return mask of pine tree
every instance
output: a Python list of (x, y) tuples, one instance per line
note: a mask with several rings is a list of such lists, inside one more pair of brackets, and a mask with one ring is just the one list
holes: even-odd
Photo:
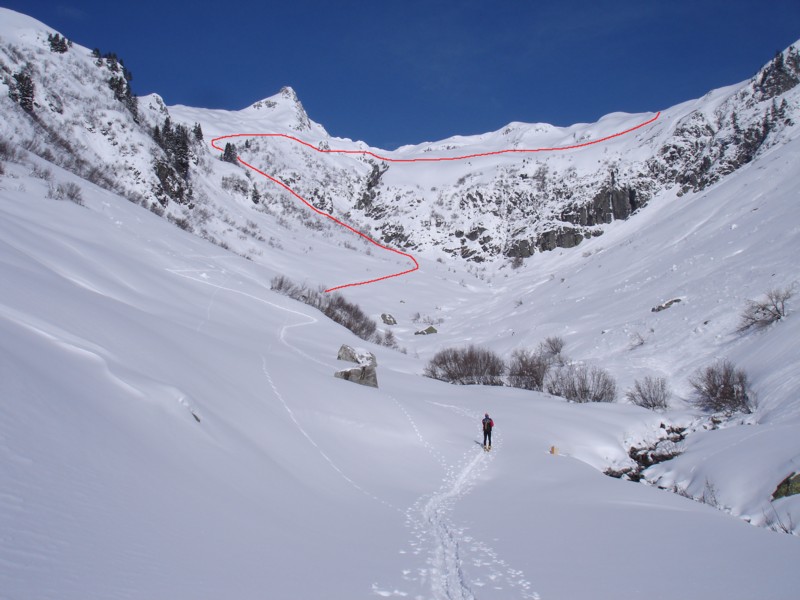
[(788, 117), (788, 104), (786, 99), (784, 98), (781, 103), (779, 110), (779, 117), (783, 120), (785, 125), (790, 126), (794, 124), (789, 115)]
[(50, 51), (58, 53), (66, 53), (69, 47), (68, 42), (66, 38), (57, 33), (55, 34), (48, 34), (48, 40), (50, 47)]
[(222, 160), (234, 164), (238, 163), (238, 156), (234, 144), (230, 143), (226, 143), (222, 158)]
[(173, 162), (177, 172), (184, 179), (188, 179), (190, 163), (189, 136), (187, 128), (180, 125), (176, 127), (175, 138), (173, 144)]
[(24, 70), (14, 74), (15, 85), (9, 91), (10, 97), (20, 105), (27, 113), (34, 113), (34, 102), (35, 88), (34, 83), (30, 75)]
[(201, 127), (199, 123), (195, 123), (193, 130), (194, 137), (196, 141), (201, 142), (203, 141), (203, 132)]
[(737, 113), (734, 110), (731, 114), (731, 120), (733, 129), (735, 134), (739, 135), (741, 132), (741, 128), (738, 121)]
[[(109, 52), (101, 56), (99, 49), (96, 48), (91, 54), (98, 59), (96, 65), (101, 68), (104, 64), (113, 74), (108, 80), (109, 88), (114, 92), (115, 98), (124, 104), (131, 114), (135, 122), (139, 123), (138, 114), (138, 99), (133, 93), (130, 83), (133, 79), (133, 75), (124, 65), (123, 61), (114, 52)], [(117, 74), (121, 71), (121, 75)]]

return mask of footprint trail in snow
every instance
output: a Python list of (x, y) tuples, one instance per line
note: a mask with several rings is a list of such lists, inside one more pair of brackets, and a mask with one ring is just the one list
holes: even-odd
[[(465, 529), (457, 526), (453, 521), (452, 513), (456, 503), (473, 489), (494, 458), (494, 454), (488, 454), (479, 449), (469, 449), (457, 465), (445, 466), (446, 474), (439, 491), (421, 497), (408, 509), (406, 523), (413, 535), (409, 550), (402, 550), (401, 554), (424, 558), (424, 565), (403, 569), (403, 579), (418, 590), (425, 590), (425, 595), (415, 595), (395, 589), (390, 592), (375, 584), (372, 592), (381, 597), (412, 597), (416, 599), (431, 598), (435, 600), (475, 600), (486, 597), (518, 598), (524, 600), (540, 600), (521, 571), (513, 569), (488, 545), (468, 535)], [(477, 417), (458, 407), (449, 407), (472, 420)], [(494, 452), (500, 449), (502, 441), (498, 440)], [(443, 457), (437, 452), (437, 459)]]

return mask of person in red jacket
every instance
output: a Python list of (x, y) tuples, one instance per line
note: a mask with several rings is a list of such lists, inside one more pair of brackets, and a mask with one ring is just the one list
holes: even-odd
[(484, 439), (483, 445), (485, 450), (490, 450), (491, 448), (492, 441), (491, 437), (494, 424), (488, 413), (485, 413), (482, 423)]

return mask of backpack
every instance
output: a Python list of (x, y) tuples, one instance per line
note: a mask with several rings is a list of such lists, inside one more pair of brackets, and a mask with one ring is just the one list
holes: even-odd
[(484, 431), (491, 431), (494, 425), (493, 420), (487, 417), (483, 419), (483, 427)]

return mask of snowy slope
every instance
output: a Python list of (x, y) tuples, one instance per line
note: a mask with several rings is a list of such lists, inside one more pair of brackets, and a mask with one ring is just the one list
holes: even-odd
[[(684, 581), (683, 598), (791, 598), (800, 549), (795, 538), (755, 528), (702, 504), (657, 489), (606, 478), (597, 469), (625, 459), (627, 438), (658, 430), (662, 416), (626, 405), (570, 405), (555, 399), (511, 389), (459, 388), (418, 377), (421, 361), (377, 347), (381, 389), (363, 388), (332, 378), (339, 343), (362, 343), (311, 310), (268, 291), (269, 271), (183, 232), (122, 199), (96, 189), (86, 190), (86, 208), (45, 198), (47, 186), (12, 164), (2, 180), (2, 277), (5, 282), (2, 301), (2, 531), (0, 587), (8, 598), (326, 597), (343, 598), (401, 595), (437, 598), (674, 597), (671, 581)], [(488, 408), (498, 424), (494, 453), (484, 454), (475, 442), (479, 417)], [(555, 443), (563, 455), (546, 454)]]
[[(800, 468), (797, 323), (795, 314), (763, 332), (735, 333), (744, 301), (797, 282), (800, 141), (794, 124), (775, 134), (752, 161), (699, 191), (665, 186), (634, 216), (605, 225), (603, 235), (570, 249), (534, 253), (518, 270), (499, 260), (479, 266), (452, 257), (433, 243), (422, 250), (420, 270), (411, 276), (346, 291), (372, 317), (390, 311), (400, 322), (392, 329), (407, 355), (361, 341), (312, 309), (269, 291), (271, 278), (281, 273), (310, 284), (336, 284), (406, 268), (402, 258), (375, 250), (334, 227), (235, 164), (220, 163), (206, 146), (193, 147), (194, 207), (168, 202), (166, 216), (190, 218), (195, 236), (129, 200), (137, 176), (150, 177), (153, 143), (145, 128), (169, 115), (179, 123), (201, 123), (205, 137), (275, 128), (333, 148), (368, 149), (358, 141), (334, 140), (307, 117), (291, 88), (239, 112), (163, 106), (157, 95), (140, 99), (137, 125), (106, 89), (91, 91), (118, 124), (102, 131), (85, 128), (79, 101), (91, 86), (74, 85), (63, 117), (42, 113), (81, 137), (82, 156), (119, 167), (123, 198), (21, 148), (33, 126), (2, 93), (3, 131), (18, 153), (0, 163), (0, 584), (0, 598), (609, 598), (687, 598), (708, 599), (795, 598), (797, 586), (799, 496), (769, 501), (777, 483)], [(604, 178), (595, 164), (645, 160), (702, 112), (711, 120), (743, 91), (737, 85), (663, 112), (658, 121), (629, 140), (559, 155), (493, 158), (464, 164), (391, 166), (380, 183), (405, 209), (377, 220), (354, 207), (377, 163), (254, 139), (242, 153), (337, 214), (375, 225), (427, 221), (448, 181), (478, 190), (549, 164), (550, 174), (573, 170), (575, 185)], [(507, 357), (552, 335), (563, 336), (569, 358), (608, 369), (623, 390), (645, 375), (665, 376), (673, 390), (672, 409), (662, 415), (626, 404), (574, 405), (548, 395), (505, 388), (457, 387), (420, 377), (427, 360), (440, 348), (476, 342)], [(705, 417), (687, 405), (689, 374), (721, 357), (747, 369), (761, 402), (755, 414), (689, 435), (678, 458), (645, 471), (645, 485), (605, 477), (602, 470), (630, 466), (629, 446), (658, 440), (665, 424), (702, 426)], [(395, 157), (495, 149), (504, 144), (567, 145), (628, 128), (652, 116), (615, 114), (593, 124), (565, 128), (512, 124), (502, 132), (400, 148)], [(55, 81), (82, 71), (91, 85), (98, 80), (93, 58), (77, 47), (58, 57), (46, 51), (46, 27), (3, 9), (2, 38), (40, 58), (39, 68)], [(342, 342), (377, 353), (379, 390), (362, 387), (332, 377)], [(479, 419), (488, 409), (497, 424), (495, 446), (488, 455), (479, 448)], [(54, 187), (72, 182), (81, 190), (85, 207), (52, 198)], [(415, 313), (437, 321), (438, 335), (416, 337)], [(465, 221), (490, 222), (484, 205), (460, 209)], [(718, 509), (657, 488), (674, 488), (695, 499), (714, 494)], [(795, 535), (776, 533), (775, 520), (792, 525)], [(676, 297), (682, 301), (656, 314), (650, 309)], [(758, 117), (758, 102), (741, 123)], [(783, 95), (796, 104), (796, 89)]]

